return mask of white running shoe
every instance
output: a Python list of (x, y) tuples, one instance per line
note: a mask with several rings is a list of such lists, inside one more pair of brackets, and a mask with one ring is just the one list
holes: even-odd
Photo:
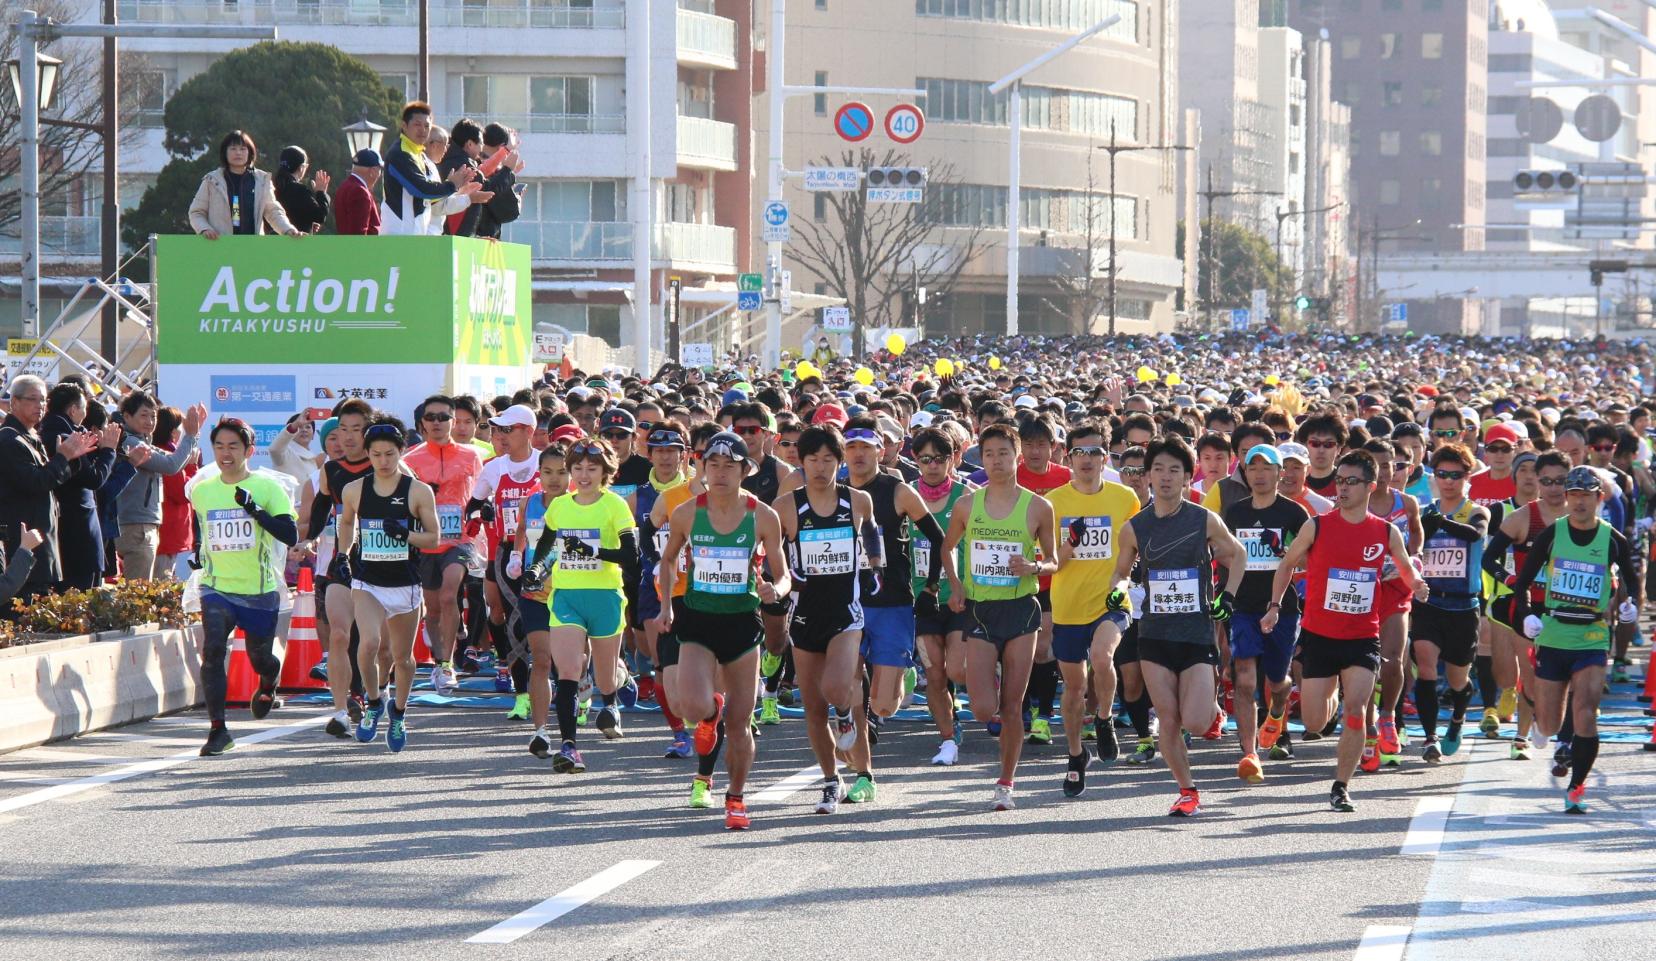
[(440, 695), (446, 696), (452, 693), (458, 686), (458, 680), (452, 665), (448, 663), (439, 663), (433, 669), (431, 676), (433, 686), (436, 692)]
[(839, 778), (835, 777), (831, 780), (825, 780), (821, 785), (821, 795), (814, 808), (816, 814), (836, 814), (843, 789)]
[(840, 714), (837, 709), (831, 708), (837, 728), (836, 747), (842, 751), (849, 751), (855, 743), (856, 737), (856, 728), (854, 719), (851, 713)]
[(959, 748), (953, 739), (942, 741), (938, 752), (931, 760), (931, 765), (952, 766), (958, 761)]
[(992, 800), (992, 808), (996, 811), (1005, 811), (1014, 809), (1016, 805), (1013, 799), (1013, 790), (1011, 786), (997, 783), (994, 788)]

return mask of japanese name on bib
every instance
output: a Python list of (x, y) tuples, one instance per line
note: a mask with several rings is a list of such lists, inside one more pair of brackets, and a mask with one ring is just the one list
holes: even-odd
[(853, 558), (855, 540), (851, 527), (837, 527), (820, 529), (800, 530), (798, 543), (801, 572), (806, 575), (832, 575), (849, 574), (858, 568)]
[(1200, 612), (1200, 572), (1195, 567), (1181, 569), (1151, 570), (1148, 575), (1147, 612), (1153, 614), (1187, 614)]
[(1366, 569), (1360, 570), (1350, 570), (1331, 568), (1328, 575), (1324, 606), (1329, 612), (1356, 615), (1370, 614), (1374, 607), (1378, 577), (1375, 571)]
[(691, 588), (700, 592), (714, 594), (740, 594), (747, 593), (752, 552), (747, 547), (693, 546), (694, 563)]
[(1022, 545), (1018, 543), (972, 540), (970, 551), (971, 577), (977, 583), (986, 586), (1016, 586), (1020, 579), (1011, 569), (1012, 558), (1022, 556)]
[[(558, 565), (559, 570), (570, 572), (599, 572), (602, 568), (602, 562), (595, 554), (601, 547), (600, 532), (596, 529), (568, 529), (560, 528), (557, 533), (559, 554)], [(565, 538), (576, 538), (590, 548), (595, 556), (583, 557), (564, 551)]]

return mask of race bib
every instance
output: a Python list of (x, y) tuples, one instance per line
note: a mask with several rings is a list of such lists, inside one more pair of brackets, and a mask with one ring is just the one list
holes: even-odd
[(1200, 612), (1200, 572), (1195, 568), (1152, 570), (1148, 573), (1147, 612), (1151, 614), (1188, 614)]
[(557, 533), (558, 540), (557, 547), (559, 551), (558, 569), (565, 572), (599, 572), (602, 568), (602, 561), (596, 556), (584, 557), (569, 553), (564, 550), (565, 540), (572, 537), (578, 539), (593, 551), (595, 556), (601, 545), (600, 532), (596, 529), (568, 529), (560, 528)]
[(801, 572), (807, 576), (818, 575), (841, 575), (851, 573), (857, 569), (857, 564), (853, 557), (855, 542), (852, 529), (848, 527), (800, 530), (798, 544)]
[(521, 516), (521, 501), (514, 500), (498, 506), (498, 516), (504, 532), (511, 533), (517, 529)]
[(692, 548), (694, 560), (691, 589), (704, 593), (729, 595), (747, 593), (751, 563), (751, 551), (744, 547), (697, 546)]
[[(655, 532), (654, 538), (655, 552), (659, 558), (665, 555), (670, 537), (670, 531), (668, 527), (664, 527)], [(682, 574), (687, 568), (687, 555), (682, 549), (677, 558), (677, 570)]]
[(526, 556), (532, 557), (539, 542), (545, 531), (544, 518), (536, 518), (528, 521), (525, 529)]
[(1281, 530), (1277, 529), (1248, 528), (1236, 530), (1235, 535), (1245, 548), (1247, 553), (1246, 571), (1273, 572), (1280, 566), (1280, 559), (1272, 547), (1273, 543), (1280, 547), (1284, 543)]
[(1378, 577), (1373, 570), (1357, 570), (1329, 569), (1324, 605), (1329, 612), (1356, 615), (1370, 614), (1374, 608)]
[[(1075, 545), (1073, 556), (1077, 561), (1106, 560), (1113, 557), (1113, 529), (1111, 517), (1089, 516), (1080, 519), (1085, 522), (1085, 529), (1079, 545)], [(1070, 537), (1070, 530), (1077, 518), (1073, 517), (1062, 517), (1059, 535), (1066, 538)]]
[(238, 507), (231, 509), (208, 510), (206, 540), (209, 553), (225, 553), (252, 550), (255, 542), (255, 521), (242, 509)]
[(1017, 543), (973, 540), (970, 549), (970, 573), (973, 580), (980, 585), (994, 587), (1016, 587), (1021, 579), (1011, 569), (1012, 558), (1022, 556), (1022, 545)]
[(911, 541), (913, 562), (913, 572), (915, 576), (923, 578), (930, 570), (931, 556), (932, 549), (930, 540), (921, 536)]
[(1608, 571), (1607, 566), (1566, 559), (1554, 559), (1551, 564), (1548, 581), (1548, 598), (1564, 605), (1581, 607), (1596, 608), (1600, 603)]
[(443, 542), (457, 541), (461, 538), (463, 527), (462, 508), (457, 505), (438, 505), (438, 510), (440, 537)]
[(1465, 577), (1468, 554), (1467, 545), (1463, 542), (1451, 539), (1435, 539), (1427, 542), (1420, 556), (1423, 576), (1428, 579), (1458, 580)]
[(364, 562), (391, 562), (406, 561), (409, 556), (409, 548), (406, 542), (399, 543), (387, 536), (383, 529), (383, 519), (362, 519), (361, 524), (361, 556)]

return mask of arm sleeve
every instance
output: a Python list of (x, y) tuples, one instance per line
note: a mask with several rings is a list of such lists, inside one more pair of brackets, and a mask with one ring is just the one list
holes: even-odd
[(652, 565), (658, 563), (660, 559), (655, 546), (655, 536), (658, 530), (648, 513), (640, 521), (638, 532), (641, 558), (644, 562)]
[(1522, 619), (1529, 613), (1528, 604), (1528, 591), (1546, 563), (1550, 559), (1556, 528), (1550, 525), (1536, 537), (1514, 584), (1514, 615), (1516, 623), (1522, 623)]
[(308, 520), (307, 532), (312, 540), (318, 538), (327, 526), (328, 520), (334, 506), (334, 501), (331, 496), (319, 491), (314, 495)]
[(941, 573), (943, 546), (945, 534), (935, 517), (928, 514), (915, 524), (921, 534), (925, 536), (931, 545), (929, 564), (925, 582), (928, 587), (937, 584)]
[(1513, 574), (1505, 568), (1506, 554), (1512, 543), (1510, 537), (1498, 527), (1492, 535), (1485, 549), (1482, 560), (1482, 569), (1498, 582), (1502, 583)]
[(1487, 516), (1474, 515), (1468, 523), (1456, 522), (1439, 513), (1422, 515), (1422, 524), (1426, 536), (1430, 537), (1438, 533), (1442, 533), (1456, 539), (1469, 542), (1482, 540), (1486, 533), (1487, 523)]
[(298, 535), (294, 514), (273, 515), (262, 509), (256, 508), (249, 512), (258, 525), (285, 545), (291, 547), (297, 543)]

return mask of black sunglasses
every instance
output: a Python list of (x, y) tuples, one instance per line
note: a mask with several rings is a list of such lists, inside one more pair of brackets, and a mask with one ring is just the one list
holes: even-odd
[(429, 422), (447, 422), (453, 419), (452, 414), (444, 412), (436, 412), (434, 413), (426, 413), (422, 416), (422, 420)]

